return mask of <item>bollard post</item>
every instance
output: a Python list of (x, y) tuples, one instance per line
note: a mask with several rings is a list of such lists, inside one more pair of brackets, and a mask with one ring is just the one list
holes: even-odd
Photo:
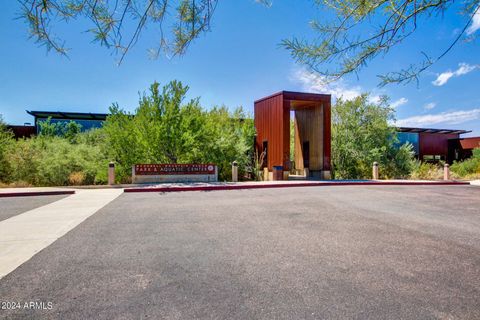
[(450, 173), (449, 164), (446, 163), (444, 166), (444, 180), (450, 180)]
[(232, 182), (238, 182), (238, 165), (237, 161), (233, 161), (232, 166)]
[(378, 180), (379, 178), (379, 173), (378, 162), (374, 162), (373, 165), (372, 172), (373, 180)]
[(269, 181), (269, 172), (268, 167), (265, 167), (263, 170), (263, 181)]
[(111, 185), (115, 184), (115, 166), (114, 162), (110, 162), (108, 166), (108, 184)]

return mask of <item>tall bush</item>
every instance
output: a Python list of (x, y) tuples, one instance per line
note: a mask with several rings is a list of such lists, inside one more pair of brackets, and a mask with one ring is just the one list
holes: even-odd
[(22, 181), (33, 185), (42, 186), (69, 185), (71, 175), (75, 173), (79, 176), (83, 177), (81, 184), (87, 184), (104, 183), (106, 174), (102, 174), (102, 170), (106, 172), (108, 162), (101, 150), (101, 146), (82, 143), (71, 143), (68, 139), (61, 137), (39, 137), (19, 140), (12, 146), (7, 154), (7, 160), (11, 168), (8, 180), (12, 182)]
[(184, 100), (189, 88), (178, 81), (172, 81), (161, 89), (158, 83), (152, 84), (148, 94), (144, 93), (140, 99), (138, 108), (131, 114), (123, 110), (117, 105), (113, 105), (110, 109), (110, 113), (103, 127), (106, 137), (106, 144), (109, 157), (117, 163), (119, 181), (127, 182), (131, 174), (131, 166), (137, 163), (200, 163), (211, 162), (218, 165), (220, 180), (228, 177), (230, 173), (231, 162), (237, 160), (240, 164), (240, 172), (245, 171), (251, 156), (254, 135), (253, 122), (240, 107), (232, 113), (225, 107), (215, 107), (208, 112), (200, 106), (199, 99)]
[(13, 138), (13, 134), (9, 131), (8, 131), (6, 126), (1, 115), (0, 116), (0, 182), (6, 180), (7, 176), (11, 169), (7, 160), (6, 159), (6, 154), (8, 149), (14, 142)]
[(480, 147), (473, 150), (472, 157), (463, 161), (455, 161), (451, 167), (451, 171), (461, 177), (468, 179), (480, 179)]
[(404, 145), (399, 148), (394, 145), (397, 140), (395, 128), (389, 124), (394, 121), (394, 109), (388, 106), (388, 99), (384, 97), (377, 103), (371, 102), (367, 93), (351, 100), (338, 99), (332, 109), (332, 155), (333, 171), (335, 179), (358, 179), (371, 178), (372, 165), (375, 161), (379, 163), (381, 169), (379, 174), (383, 178), (400, 178), (408, 176), (414, 164), (411, 145)]

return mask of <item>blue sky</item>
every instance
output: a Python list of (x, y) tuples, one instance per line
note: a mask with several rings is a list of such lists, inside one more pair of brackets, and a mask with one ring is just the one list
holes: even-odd
[[(83, 32), (88, 26), (79, 22), (62, 25), (61, 33), (71, 50), (67, 59), (52, 52), (48, 53), (29, 39), (26, 27), (21, 20), (15, 19), (20, 11), (16, 1), (7, 1), (0, 12), (0, 27), (3, 43), (0, 53), (0, 113), (8, 123), (20, 124), (34, 120), (24, 110), (39, 110), (91, 112), (106, 112), (113, 102), (118, 102), (122, 108), (133, 111), (138, 101), (138, 93), (145, 90), (155, 80), (163, 84), (175, 78), (190, 86), (189, 97), (200, 96), (203, 107), (225, 104), (231, 108), (242, 106), (252, 113), (254, 100), (281, 90), (308, 91), (332, 94), (349, 98), (366, 91), (371, 92), (373, 98), (382, 94), (390, 96), (392, 104), (396, 106), (398, 125), (473, 130), (470, 135), (480, 135), (480, 69), (479, 40), (459, 43), (449, 54), (421, 76), (420, 84), (396, 85), (378, 88), (376, 74), (405, 67), (421, 58), (421, 49), (435, 56), (453, 40), (457, 31), (467, 22), (467, 16), (456, 14), (457, 7), (450, 10), (454, 13), (422, 22), (419, 31), (409, 40), (361, 70), (358, 77), (348, 77), (335, 84), (324, 85), (318, 76), (295, 64), (287, 51), (279, 46), (280, 40), (294, 36), (310, 39), (313, 34), (308, 24), (313, 18), (332, 19), (331, 13), (315, 10), (311, 0), (292, 1), (275, 1), (269, 9), (252, 0), (221, 0), (218, 6), (212, 25), (212, 31), (193, 42), (185, 56), (169, 59), (163, 56), (155, 60), (149, 59), (147, 51), (157, 41), (152, 27), (147, 31), (121, 65), (117, 66), (115, 57), (105, 48), (91, 42), (90, 34)], [(469, 30), (472, 36), (480, 36), (480, 14), (477, 14)]]

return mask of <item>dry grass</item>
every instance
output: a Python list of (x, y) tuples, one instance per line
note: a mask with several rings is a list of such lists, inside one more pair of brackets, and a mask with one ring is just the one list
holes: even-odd
[(69, 176), (69, 184), (72, 185), (83, 185), (85, 180), (85, 175), (84, 173), (80, 171), (81, 172), (72, 172)]
[(29, 183), (24, 181), (15, 181), (17, 182), (7, 183), (0, 182), (0, 188), (22, 188), (30, 187), (34, 186)]

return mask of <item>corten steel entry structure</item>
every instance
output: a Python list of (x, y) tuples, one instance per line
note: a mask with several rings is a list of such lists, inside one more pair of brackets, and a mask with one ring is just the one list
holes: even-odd
[(264, 165), (270, 171), (276, 166), (282, 166), (284, 171), (288, 172), (291, 168), (290, 161), (290, 113), (294, 110), (295, 144), (295, 155), (294, 159), (295, 169), (308, 172), (310, 177), (331, 179), (331, 95), (283, 91), (255, 101), (254, 106), (255, 127), (257, 134), (255, 143), (258, 155), (266, 150)]

